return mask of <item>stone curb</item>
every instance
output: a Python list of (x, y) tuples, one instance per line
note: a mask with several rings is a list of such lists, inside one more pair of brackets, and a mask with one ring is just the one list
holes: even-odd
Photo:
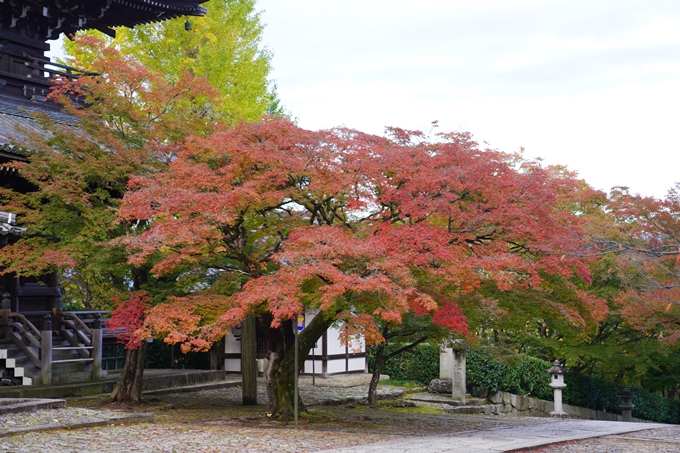
[(62, 408), (66, 408), (66, 400), (62, 399), (38, 399), (16, 398), (0, 398), (3, 404), (0, 404), (0, 415), (14, 413), (24, 412), (28, 410), (55, 409)]
[(135, 413), (127, 415), (119, 416), (106, 419), (102, 419), (94, 421), (89, 421), (77, 422), (66, 424), (60, 424), (54, 423), (40, 426), (24, 427), (9, 430), (0, 433), (0, 438), (31, 432), (37, 432), (61, 430), (66, 430), (104, 426), (115, 424), (140, 423), (148, 422), (153, 419), (153, 414), (149, 413)]
[(190, 386), (186, 386), (174, 388), (167, 388), (152, 390), (146, 390), (141, 393), (144, 396), (162, 395), (176, 393), (184, 393), (225, 388), (237, 387), (241, 385), (241, 380), (232, 380), (223, 382), (209, 383)]
[[(614, 434), (607, 434), (595, 436), (580, 437), (573, 439), (564, 439), (560, 440), (548, 441), (548, 442), (526, 447), (521, 447), (516, 449), (504, 450), (503, 453), (512, 453), (517, 452), (528, 451), (537, 449), (549, 446), (564, 444), (581, 440), (591, 439), (603, 437), (611, 435), (616, 435), (616, 436), (634, 433), (647, 430), (646, 429), (638, 430), (640, 429), (623, 432), (618, 432)], [(673, 426), (672, 424), (667, 426)], [(672, 445), (672, 443), (668, 443)]]

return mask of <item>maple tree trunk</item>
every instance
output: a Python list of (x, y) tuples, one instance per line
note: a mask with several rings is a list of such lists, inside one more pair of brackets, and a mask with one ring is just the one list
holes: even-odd
[[(284, 420), (289, 420), (293, 418), (294, 408), (295, 368), (294, 352), (292, 348), (288, 350), (270, 351), (269, 356), (269, 365), (266, 371), (266, 377), (269, 411), (272, 415)], [(300, 333), (298, 339), (299, 371), (304, 370), (304, 362), (312, 347), (333, 322), (332, 316), (327, 319), (323, 313), (319, 313), (312, 320)], [(300, 396), (298, 399), (298, 412), (308, 412)]]
[(144, 361), (147, 343), (143, 341), (137, 349), (126, 349), (125, 363), (123, 370), (109, 399), (113, 402), (127, 402), (138, 403), (142, 402), (142, 389), (144, 365)]
[(368, 401), (369, 405), (373, 405), (377, 404), (377, 388), (379, 383), (381, 371), (383, 366), (385, 362), (384, 346), (385, 345), (381, 344), (377, 346), (373, 371), (372, 377), (369, 385), (368, 394)]

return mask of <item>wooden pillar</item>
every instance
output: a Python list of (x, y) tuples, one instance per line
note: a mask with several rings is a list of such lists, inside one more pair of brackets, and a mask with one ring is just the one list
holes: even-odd
[(41, 384), (45, 385), (47, 384), (51, 384), (52, 380), (52, 324), (49, 315), (45, 315), (42, 325), (41, 334), (41, 348), (40, 352), (41, 370)]
[(217, 370), (217, 363), (218, 357), (217, 350), (218, 342), (214, 342), (211, 346), (209, 352), (210, 366), (210, 370)]
[(62, 301), (60, 297), (57, 297), (52, 300), (52, 324), (53, 330), (57, 331), (61, 330), (62, 319), (63, 307)]
[(2, 330), (2, 335), (4, 339), (8, 339), (9, 331), (9, 313), (11, 312), (10, 307), (10, 294), (6, 292), (0, 295), (0, 317), (1, 315), (3, 325)]
[(252, 314), (249, 314), (244, 320), (241, 325), (241, 361), (242, 383), (242, 400), (244, 406), (253, 405), (257, 405), (257, 373), (256, 350), (256, 322)]
[(92, 380), (98, 380), (102, 378), (102, 364), (103, 342), (102, 322), (98, 314), (92, 325), (92, 345), (93, 349), (91, 350), (92, 366)]

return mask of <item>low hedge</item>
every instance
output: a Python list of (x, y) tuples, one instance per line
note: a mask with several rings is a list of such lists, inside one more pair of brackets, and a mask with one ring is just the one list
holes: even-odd
[[(427, 385), (433, 379), (439, 378), (439, 363), (440, 349), (438, 345), (433, 345), (424, 343), (419, 345), (414, 348), (396, 356), (386, 362), (380, 373), (389, 375), (391, 379), (395, 380), (415, 382), (422, 385)], [(373, 372), (375, 361), (375, 348), (369, 348), (368, 353), (368, 358), (369, 372)], [(401, 346), (396, 345), (387, 348), (387, 353)]]
[(546, 371), (551, 365), (550, 363), (536, 358), (524, 355), (516, 355), (511, 362), (506, 364), (495, 358), (489, 353), (482, 349), (470, 349), (467, 355), (467, 380), (469, 389), (473, 391), (488, 389), (494, 392), (500, 390), (525, 396), (531, 396), (542, 399), (552, 399), (553, 389), (549, 386), (550, 380)]
[[(525, 355), (516, 355), (504, 362), (487, 348), (474, 348), (467, 351), (467, 382), (469, 391), (478, 391), (486, 389), (493, 391), (503, 391), (552, 401), (554, 391), (549, 385), (550, 379), (547, 369), (553, 365), (549, 362)], [(577, 373), (567, 371), (565, 378), (566, 387), (563, 391), (563, 401), (567, 404), (620, 414), (618, 393), (623, 390), (623, 385)], [(426, 386), (431, 380), (439, 377), (439, 359), (440, 349), (438, 345), (423, 344), (387, 361), (382, 372), (393, 379), (416, 382)], [(639, 387), (631, 386), (630, 390), (637, 395), (633, 402), (635, 406), (632, 413), (633, 417), (664, 423), (680, 423), (680, 401), (668, 399)], [(369, 371), (373, 370), (375, 350), (369, 348)]]
[[(565, 377), (566, 387), (563, 392), (565, 403), (620, 414), (619, 399), (616, 395), (623, 390), (623, 385), (581, 374), (568, 372)], [(676, 424), (680, 423), (680, 401), (667, 399), (657, 394), (636, 386), (631, 386), (629, 390), (637, 395), (633, 401), (634, 407), (631, 415), (641, 419), (664, 423), (671, 423)]]

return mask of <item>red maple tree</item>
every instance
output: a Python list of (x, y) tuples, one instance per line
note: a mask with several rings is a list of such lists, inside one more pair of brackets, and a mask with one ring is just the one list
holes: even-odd
[[(284, 347), (281, 322), (311, 307), (321, 311), (300, 335), (300, 352), (303, 358), (325, 329), (335, 322), (343, 322), (345, 336), (363, 335), (370, 344), (384, 341), (378, 323), (398, 324), (410, 313), (435, 313), (435, 322), (466, 331), (454, 296), (474, 291), (484, 279), (493, 280), (500, 289), (543, 287), (542, 273), (588, 279), (588, 270), (579, 256), (584, 247), (580, 218), (574, 211), (581, 198), (592, 196), (570, 173), (493, 150), (480, 149), (468, 134), (440, 134), (432, 141), (419, 132), (390, 129), (388, 137), (378, 137), (342, 128), (315, 132), (304, 130), (285, 120), (270, 117), (267, 121), (219, 128), (209, 136), (187, 139), (163, 173), (132, 177), (119, 214), (124, 220), (145, 219), (150, 227), (141, 234), (122, 238), (137, 265), (155, 257), (154, 271), (160, 274), (177, 268), (219, 277), (214, 284), (198, 287), (192, 295), (153, 309), (164, 315), (146, 317), (149, 331), (166, 331), (170, 312), (178, 323), (173, 339), (183, 339), (188, 347), (202, 347), (242, 321), (249, 312), (258, 315), (267, 340), (270, 362), (268, 381), (270, 410), (286, 415), (292, 404), (292, 355)], [(214, 316), (200, 328), (181, 328), (182, 319), (203, 311)], [(605, 303), (580, 292), (579, 296), (596, 311), (606, 313)], [(437, 295), (446, 295), (449, 305), (440, 308)]]

